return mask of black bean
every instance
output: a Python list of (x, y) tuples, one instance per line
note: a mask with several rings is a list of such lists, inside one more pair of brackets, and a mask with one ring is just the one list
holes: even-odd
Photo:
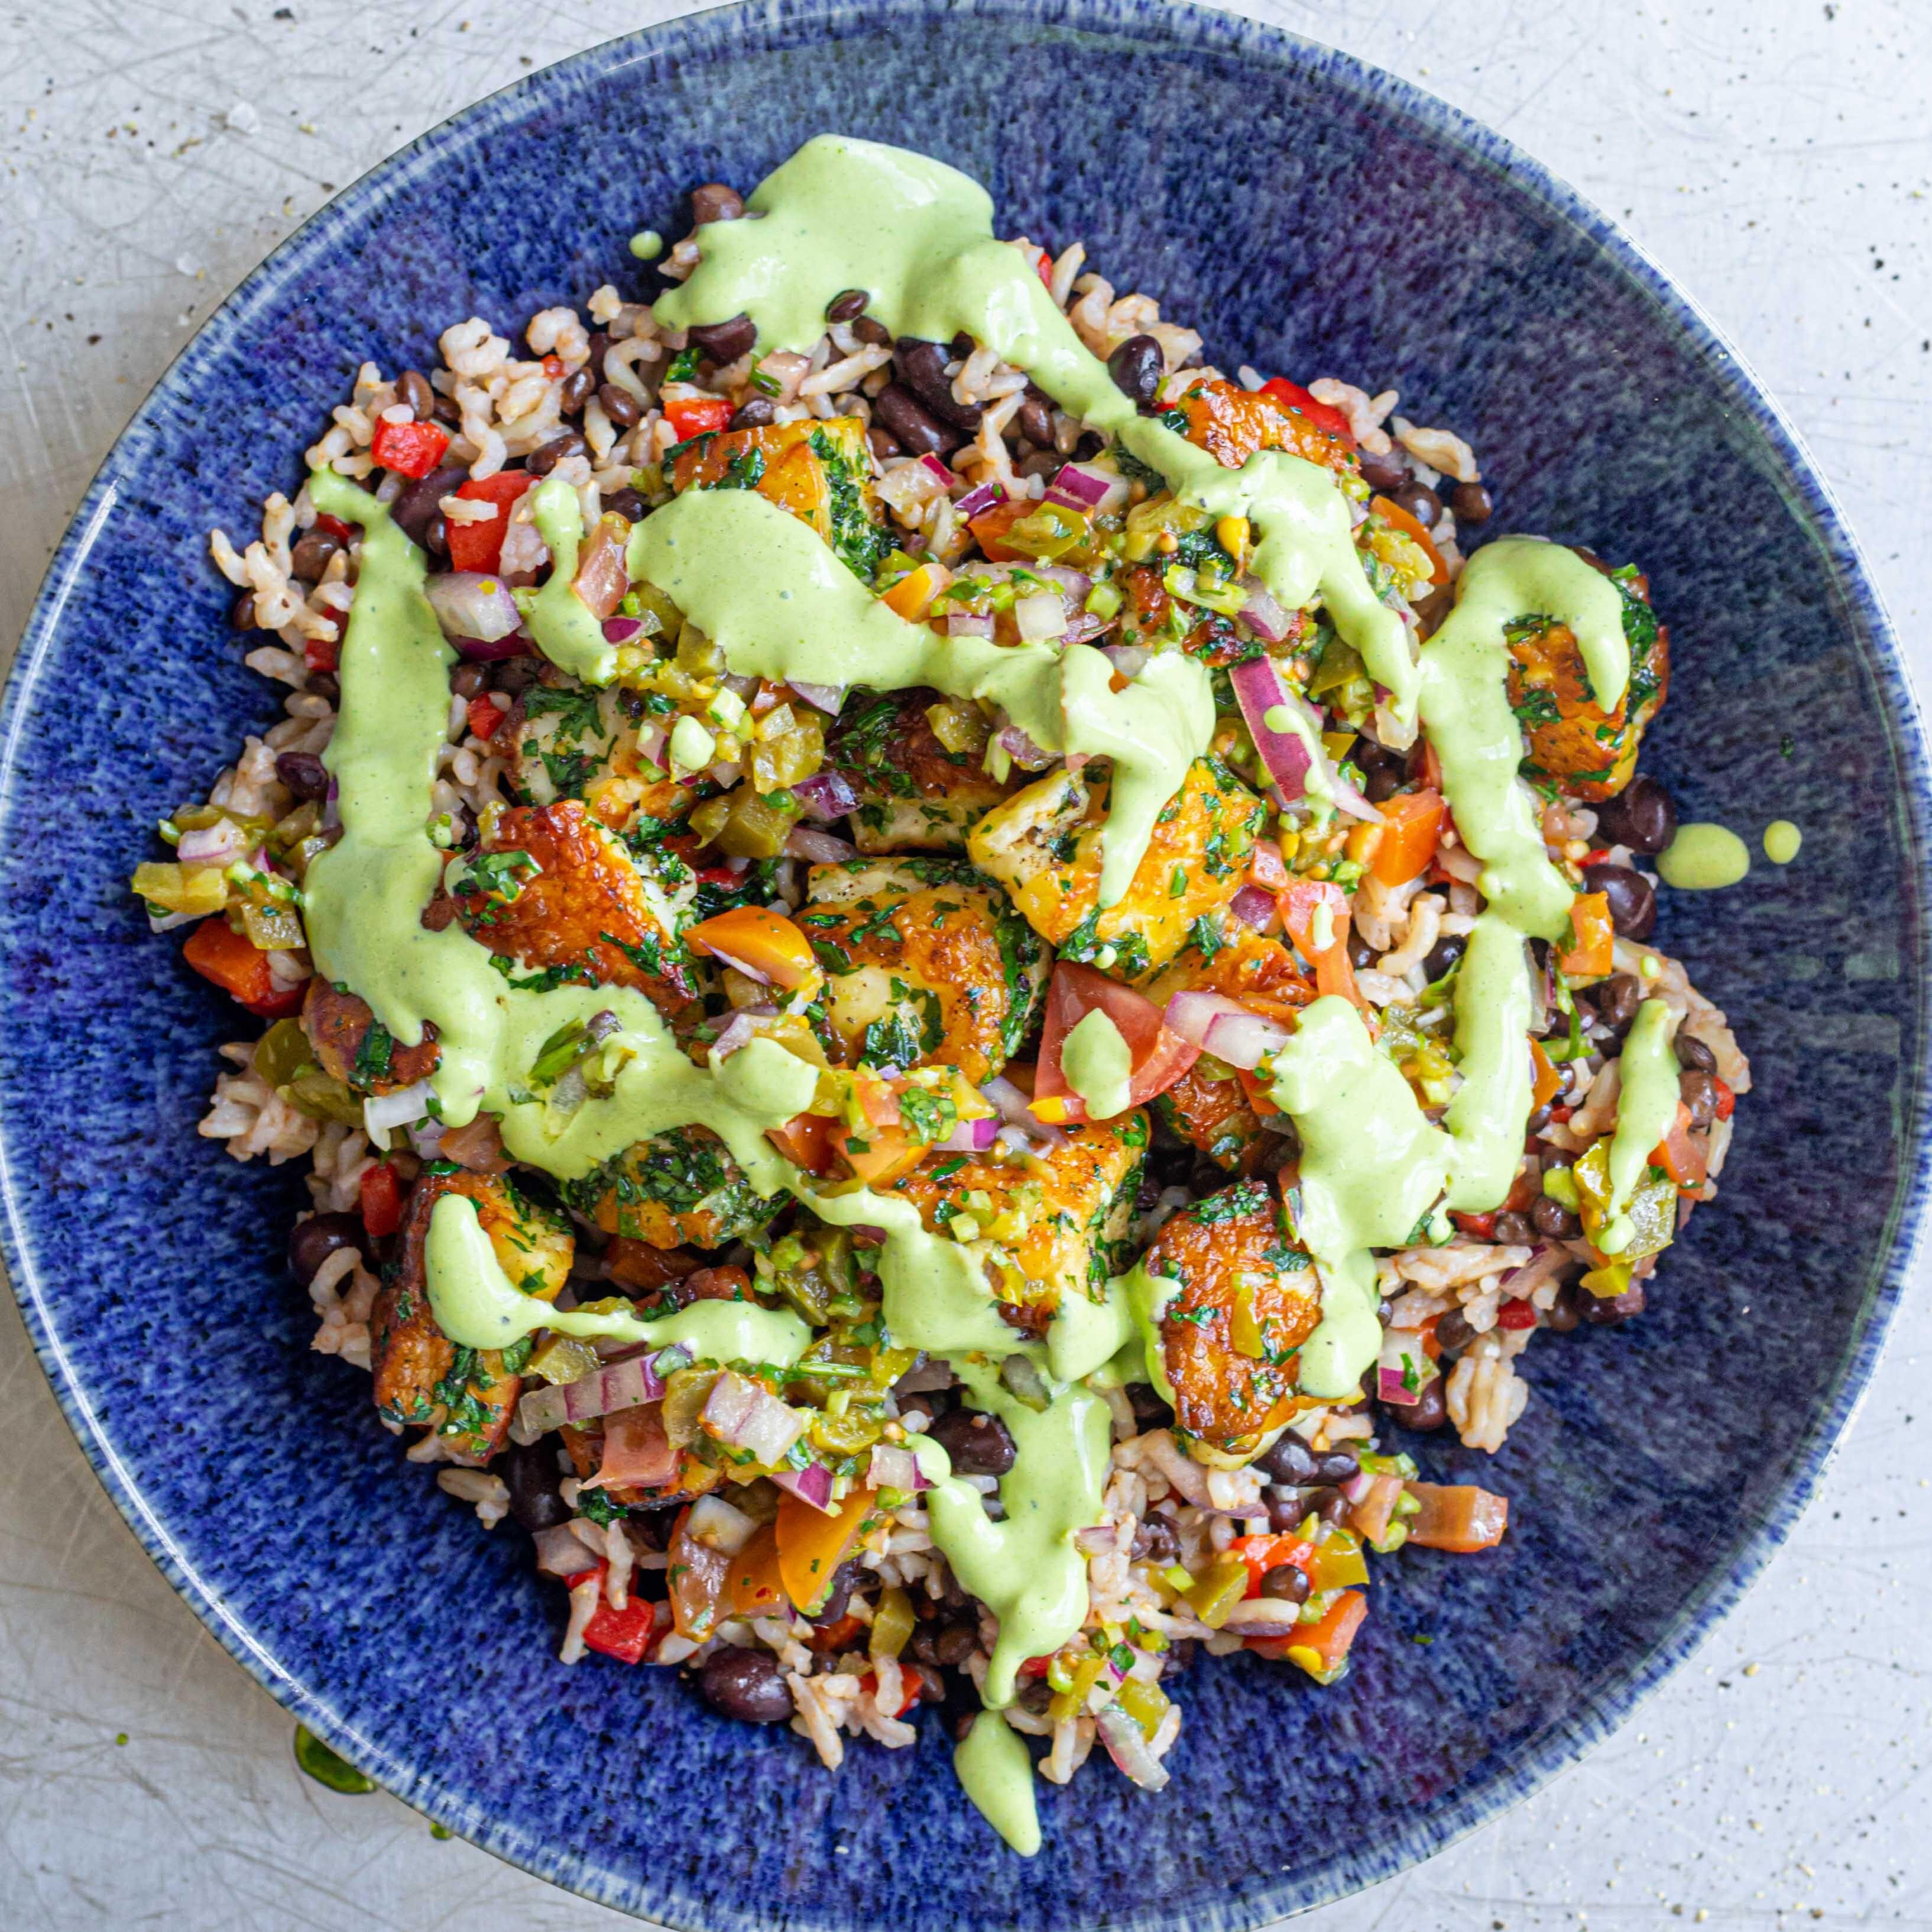
[(899, 378), (931, 413), (969, 434), (977, 430), (984, 413), (983, 404), (959, 403), (954, 397), (951, 382), (945, 373), (948, 356), (944, 346), (916, 338), (902, 338), (894, 347), (894, 362)]
[(1581, 1296), (1582, 1321), (1592, 1325), (1613, 1326), (1643, 1312), (1646, 1304), (1645, 1289), (1641, 1283), (1635, 1283), (1617, 1296), (1603, 1298), (1584, 1290)]
[(874, 416), (904, 450), (916, 454), (950, 455), (964, 440), (958, 430), (930, 413), (907, 387), (897, 382), (888, 385), (872, 401)]
[(412, 368), (406, 370), (398, 376), (395, 385), (399, 399), (409, 406), (418, 422), (427, 422), (434, 418), (437, 392), (422, 372)]
[(1404, 510), (1426, 529), (1432, 526), (1440, 519), (1442, 501), (1434, 490), (1417, 480), (1410, 480), (1389, 493), (1390, 500)]
[(1378, 1300), (1377, 1318), (1379, 1324), (1384, 1328), (1388, 1328), (1392, 1318), (1394, 1304), (1385, 1296)]
[(756, 341), (756, 326), (748, 315), (742, 314), (724, 322), (692, 326), (687, 330), (687, 343), (712, 362), (721, 365), (734, 362), (752, 350)]
[(255, 613), (255, 593), (251, 589), (238, 594), (230, 607), (229, 620), (232, 629), (244, 632), (259, 628)]
[(1531, 1208), (1530, 1219), (1538, 1232), (1550, 1240), (1569, 1240), (1578, 1238), (1582, 1231), (1580, 1216), (1550, 1194), (1540, 1195)]
[(320, 582), (330, 562), (344, 547), (340, 538), (317, 527), (306, 531), (293, 548), (290, 557), (292, 574), (311, 584)]
[(330, 781), (328, 773), (320, 758), (310, 753), (286, 752), (278, 754), (275, 762), (278, 778), (301, 800), (320, 801), (326, 797)]
[(1372, 969), (1381, 956), (1376, 946), (1360, 934), (1352, 932), (1348, 940), (1348, 955), (1351, 965), (1358, 970)]
[(1317, 1480), (1318, 1459), (1301, 1436), (1291, 1429), (1285, 1430), (1258, 1461), (1256, 1466), (1273, 1481), (1284, 1485), (1306, 1486)]
[(1054, 449), (1052, 412), (1049, 404), (1030, 395), (1022, 404), (1016, 418), (1021, 434), (1043, 453), (1052, 456), (1057, 465), (1059, 459)]
[(937, 1666), (936, 1642), (938, 1630), (936, 1625), (929, 1623), (922, 1624), (914, 1632), (908, 1646), (910, 1654), (920, 1663), (928, 1666)]
[(1679, 1098), (1689, 1110), (1690, 1126), (1694, 1128), (1707, 1128), (1715, 1118), (1718, 1096), (1714, 1076), (1700, 1069), (1684, 1070), (1679, 1076)]
[(1325, 1484), (1339, 1484), (1352, 1481), (1360, 1472), (1359, 1452), (1352, 1445), (1345, 1444), (1316, 1454), (1314, 1481)]
[(1606, 896), (1613, 928), (1617, 934), (1638, 940), (1647, 939), (1654, 929), (1657, 910), (1657, 889), (1650, 878), (1632, 868), (1605, 863), (1587, 867), (1583, 874), (1586, 890)]
[(453, 429), (460, 426), (461, 420), (460, 406), (452, 396), (446, 396), (438, 393), (434, 406), (434, 420)]
[(1181, 1638), (1172, 1641), (1164, 1654), (1166, 1661), (1162, 1674), (1164, 1677), (1171, 1677), (1186, 1673), (1194, 1664), (1197, 1654), (1197, 1641), (1191, 1638)]
[(961, 1408), (938, 1420), (928, 1432), (930, 1438), (941, 1444), (947, 1452), (955, 1472), (962, 1475), (1001, 1477), (1012, 1468), (1016, 1452), (1013, 1441), (1004, 1424), (996, 1417)]
[(922, 1414), (930, 1421), (949, 1412), (956, 1405), (952, 1396), (948, 1390), (916, 1391), (896, 1398), (901, 1417), (913, 1414)]
[(724, 184), (713, 182), (700, 185), (693, 190), (692, 197), (693, 224), (701, 225), (715, 221), (734, 220), (742, 218), (744, 212), (743, 199), (736, 190)]
[(964, 1664), (978, 1646), (976, 1619), (971, 1622), (956, 1622), (948, 1624), (937, 1634), (934, 1645), (936, 1661), (942, 1666), (954, 1669)]
[(930, 1665), (915, 1663), (908, 1667), (918, 1680), (920, 1702), (923, 1705), (939, 1704), (946, 1695), (944, 1681), (938, 1671)]
[(564, 415), (574, 415), (580, 412), (598, 387), (598, 376), (587, 362), (572, 372), (562, 380), (559, 393), (560, 408)]
[(569, 1520), (571, 1511), (561, 1497), (555, 1447), (548, 1439), (528, 1444), (509, 1444), (502, 1451), (494, 1467), (508, 1488), (510, 1512), (520, 1526), (533, 1534)]
[(448, 526), (446, 517), (440, 511), (429, 521), (424, 534), (423, 547), (432, 556), (446, 556), (448, 548)]
[(875, 458), (882, 462), (890, 458), (904, 454), (901, 446), (886, 430), (875, 423), (869, 427), (867, 432), (868, 441)]
[(1606, 845), (1622, 844), (1636, 853), (1653, 855), (1666, 850), (1674, 838), (1678, 822), (1674, 804), (1666, 788), (1654, 778), (1641, 775), (1633, 778), (1620, 793), (1596, 807), (1598, 842)]
[(1450, 1354), (1459, 1354), (1474, 1340), (1476, 1332), (1460, 1307), (1447, 1311), (1438, 1321), (1435, 1331), (1436, 1339), (1441, 1350)]
[(1072, 460), (1078, 462), (1086, 462), (1100, 454), (1106, 446), (1106, 440), (1100, 433), (1090, 430), (1083, 431), (1076, 444)]
[(1130, 1555), (1132, 1561), (1148, 1561), (1160, 1565), (1172, 1564), (1178, 1558), (1178, 1544), (1172, 1522), (1164, 1515), (1152, 1514), (1144, 1517), (1136, 1525)]
[(634, 524), (641, 520), (646, 513), (647, 506), (643, 496), (635, 489), (627, 487), (614, 492), (603, 499), (603, 507), (608, 512), (619, 514)]
[(643, 407), (629, 392), (607, 381), (597, 391), (597, 400), (611, 423), (622, 430), (634, 428), (642, 418)]
[(1490, 492), (1480, 481), (1459, 483), (1450, 494), (1449, 506), (1459, 525), (1486, 523), (1493, 512), (1493, 501)]
[(494, 662), (490, 667), (491, 688), (502, 692), (514, 698), (526, 691), (537, 680), (537, 664), (530, 656), (520, 656), (517, 658)]
[(1582, 1318), (1582, 1303), (1587, 1294), (1574, 1280), (1564, 1282), (1558, 1288), (1552, 1306), (1544, 1315), (1544, 1323), (1553, 1333), (1566, 1334), (1575, 1330)]
[(1304, 1570), (1292, 1564), (1282, 1563), (1265, 1571), (1260, 1581), (1259, 1594), (1264, 1598), (1298, 1604), (1306, 1602), (1310, 1593), (1310, 1581)]
[(392, 519), (412, 542), (426, 548), (429, 523), (440, 514), (440, 499), (458, 490), (469, 478), (468, 467), (460, 464), (443, 466), (407, 485), (397, 496), (391, 508)]
[(1430, 1432), (1443, 1426), (1448, 1419), (1446, 1401), (1446, 1380), (1439, 1374), (1432, 1377), (1418, 1391), (1416, 1401), (1407, 1406), (1396, 1406), (1388, 1411), (1402, 1426), (1419, 1432)]
[(1395, 796), (1406, 781), (1407, 772), (1402, 760), (1384, 758), (1364, 768), (1364, 794), (1372, 803), (1382, 804)]
[(569, 430), (553, 438), (531, 452), (526, 459), (526, 469), (530, 475), (539, 476), (548, 476), (564, 458), (583, 454), (588, 446), (580, 432)]
[(1688, 1070), (1696, 1070), (1713, 1074), (1718, 1071), (1718, 1058), (1712, 1048), (1700, 1040), (1680, 1029), (1675, 1039), (1676, 1052), (1680, 1066)]
[(1169, 1426), (1175, 1419), (1172, 1408), (1149, 1383), (1137, 1382), (1128, 1384), (1125, 1390), (1138, 1430), (1142, 1432)]
[(1507, 1211), (1497, 1215), (1492, 1229), (1492, 1238), (1496, 1243), (1508, 1245), (1526, 1245), (1534, 1239), (1534, 1229), (1526, 1215), (1512, 1211)]
[(770, 426), (776, 419), (776, 406), (767, 396), (756, 395), (750, 398), (736, 411), (730, 420), (728, 428), (733, 430)]
[(1292, 1532), (1308, 1515), (1310, 1505), (1298, 1493), (1292, 1496), (1270, 1497), (1267, 1504), (1270, 1528), (1277, 1534)]
[(812, 1615), (811, 1620), (818, 1627), (837, 1623), (846, 1615), (854, 1589), (863, 1580), (868, 1573), (855, 1561), (842, 1564), (834, 1574), (832, 1586), (824, 1604)]
[(1444, 977), (1462, 956), (1467, 942), (1462, 937), (1451, 935), (1439, 939), (1424, 958), (1424, 968), (1426, 980), (1432, 983)]
[(1361, 476), (1374, 490), (1387, 496), (1406, 485), (1412, 476), (1400, 452), (1395, 450), (1381, 455), (1364, 450), (1360, 453), (1359, 464)]
[(753, 1724), (773, 1724), (788, 1720), (794, 1706), (779, 1660), (769, 1652), (728, 1646), (713, 1652), (702, 1666), (699, 1689), (707, 1703), (722, 1715)]
[(460, 662), (452, 668), (449, 680), (452, 692), (467, 701), (482, 694), (488, 682), (487, 670), (482, 664)]
[(1117, 388), (1140, 408), (1152, 404), (1165, 374), (1164, 356), (1160, 341), (1148, 334), (1133, 335), (1114, 349), (1107, 360), (1109, 373)]
[(312, 670), (308, 675), (305, 688), (310, 693), (322, 697), (332, 705), (339, 701), (340, 689), (339, 679), (332, 673)]
[(826, 310), (826, 320), (830, 323), (851, 322), (862, 314), (868, 306), (869, 298), (867, 290), (856, 288), (844, 291), (834, 298)]
[(333, 1253), (352, 1246), (368, 1255), (368, 1238), (360, 1215), (342, 1211), (317, 1214), (293, 1226), (288, 1240), (289, 1269), (299, 1286), (307, 1289), (322, 1263)]
[(609, 335), (601, 331), (591, 332), (587, 338), (587, 356), (584, 367), (590, 372), (593, 387), (605, 378), (604, 356), (612, 344)]
[(1311, 1492), (1306, 1500), (1308, 1508), (1320, 1520), (1336, 1527), (1346, 1524), (1352, 1506), (1340, 1488), (1325, 1488)]
[(1633, 1024), (1641, 998), (1641, 988), (1635, 975), (1618, 973), (1577, 996), (1580, 1000), (1594, 1010), (1598, 1019), (1600, 1030), (1612, 1038), (1621, 1039)]
[(890, 346), (894, 340), (891, 333), (882, 322), (868, 315), (862, 315), (851, 323), (852, 334), (861, 344), (874, 347)]

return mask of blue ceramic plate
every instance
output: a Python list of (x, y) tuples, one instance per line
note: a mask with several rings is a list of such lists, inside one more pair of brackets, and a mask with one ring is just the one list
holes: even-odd
[[(1501, 140), (1408, 87), (1336, 55), (1222, 16), (1123, 0), (904, 0), (725, 10), (640, 34), (534, 76), (427, 136), (340, 196), (239, 289), (155, 390), (95, 482), (46, 583), (6, 701), (0, 838), (0, 1124), (8, 1257), (45, 1366), (100, 1478), (176, 1588), (271, 1692), (394, 1793), (506, 1858), (608, 1903), (692, 1928), (1246, 1928), (1390, 1874), (1517, 1798), (1623, 1718), (1740, 1592), (1793, 1521), (1868, 1377), (1900, 1281), (1924, 1183), (1926, 770), (1895, 644), (1827, 494), (1774, 408), (1696, 311), (1599, 216)], [(204, 532), (249, 530), (363, 359), (424, 364), (442, 326), (474, 313), (517, 328), (537, 307), (650, 282), (624, 245), (638, 227), (682, 232), (688, 186), (717, 177), (748, 187), (809, 135), (832, 129), (920, 147), (986, 180), (1008, 231), (1086, 244), (1100, 268), (1204, 329), (1215, 361), (1390, 386), (1477, 445), (1507, 529), (1545, 533), (1642, 562), (1676, 643), (1674, 689), (1646, 755), (1691, 815), (1803, 826), (1802, 858), (1724, 894), (1666, 899), (1660, 938), (1734, 1018), (1757, 1069), (1719, 1204), (1698, 1215), (1640, 1322), (1542, 1343), (1528, 1359), (1534, 1399), (1495, 1463), (1428, 1441), (1437, 1474), (1492, 1480), (1514, 1498), (1508, 1544), (1478, 1561), (1416, 1552), (1378, 1570), (1374, 1616), (1346, 1683), (1325, 1693), (1248, 1658), (1196, 1670), (1168, 1797), (1146, 1798), (1102, 1766), (1046, 1799), (1044, 1855), (1010, 1858), (962, 1800), (932, 1720), (916, 1752), (861, 1749), (832, 1778), (794, 1738), (717, 1720), (670, 1673), (555, 1664), (560, 1595), (534, 1583), (520, 1532), (483, 1535), (377, 1426), (362, 1376), (308, 1351), (310, 1319), (280, 1260), (299, 1187), (290, 1173), (236, 1165), (193, 1132), (236, 1014), (150, 937), (123, 884), (161, 812), (202, 790), (275, 700), (239, 663)]]

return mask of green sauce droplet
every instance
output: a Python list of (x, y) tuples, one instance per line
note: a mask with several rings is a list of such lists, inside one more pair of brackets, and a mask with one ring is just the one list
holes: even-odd
[(1780, 819), (1767, 826), (1763, 837), (1763, 849), (1768, 859), (1780, 866), (1789, 865), (1797, 857), (1802, 843), (1802, 833), (1799, 827), (1790, 820)]
[(374, 1792), (380, 1787), (304, 1726), (298, 1724), (294, 1738), (294, 1754), (298, 1767), (308, 1778), (342, 1795), (359, 1795)]
[(1041, 1844), (1031, 1760), (1024, 1742), (997, 1711), (981, 1712), (954, 1754), (955, 1771), (966, 1794), (1009, 1846), (1024, 1857), (1036, 1854)]
[(1658, 858), (1658, 870), (1666, 884), (1683, 890), (1714, 890), (1736, 884), (1746, 876), (1750, 866), (1748, 850), (1740, 838), (1723, 826), (1708, 823), (1694, 823), (1681, 825), (1672, 843)]
[(646, 229), (634, 234), (630, 238), (628, 246), (630, 254), (636, 259), (644, 261), (654, 260), (663, 253), (664, 246), (662, 236), (655, 230)]

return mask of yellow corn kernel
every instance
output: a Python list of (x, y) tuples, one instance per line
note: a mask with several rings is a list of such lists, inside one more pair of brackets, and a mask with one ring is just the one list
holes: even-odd
[(1222, 549), (1233, 559), (1237, 571), (1244, 567), (1251, 535), (1248, 518), (1238, 515), (1228, 515), (1218, 520), (1214, 528), (1216, 541)]

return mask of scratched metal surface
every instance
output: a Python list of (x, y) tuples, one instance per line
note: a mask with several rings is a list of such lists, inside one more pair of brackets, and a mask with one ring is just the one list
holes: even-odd
[[(1922, 674), (1929, 664), (1924, 507), (1932, 492), (1932, 16), (1922, 0), (1658, 0), (1264, 2), (1246, 10), (1390, 68), (1500, 128), (1620, 218), (1717, 317), (1790, 410), (1843, 497)], [(684, 10), (654, 0), (615, 10), (577, 0), (454, 0), (449, 4), (18, 0), (0, 22), (0, 158), (6, 170), (0, 308), (0, 644), (10, 650), (45, 560), (92, 472), (147, 386), (224, 292), (337, 186), (469, 100), (610, 33)], [(1889, 1358), (1819, 1500), (1748, 1601), (1636, 1722), (1536, 1798), (1418, 1870), (1303, 1922), (1313, 1932), (1382, 1926), (1492, 1932), (1572, 1925), (1932, 1926), (1932, 1834), (1916, 1824), (1932, 1732), (1922, 1597), (1931, 1580), (1922, 1359), (1932, 1352), (1924, 1294), (1903, 1311)], [(629, 1923), (507, 1869), (383, 1796), (342, 1798), (295, 1772), (288, 1720), (203, 1634), (150, 1566), (98, 1489), (44, 1386), (9, 1303), (0, 1313), (0, 1924), (52, 1932), (100, 1926), (572, 1932)]]

